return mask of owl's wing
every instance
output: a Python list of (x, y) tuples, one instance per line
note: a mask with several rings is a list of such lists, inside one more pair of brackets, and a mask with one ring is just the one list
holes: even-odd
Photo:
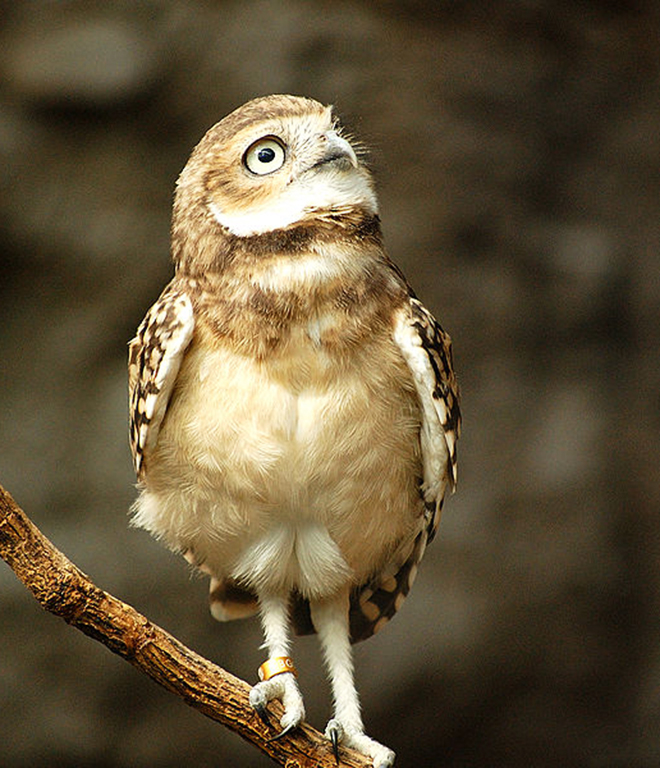
[(459, 390), (454, 371), (450, 338), (427, 309), (415, 297), (410, 297), (408, 305), (399, 313), (394, 330), (394, 339), (406, 362), (412, 375), (422, 411), (421, 445), (424, 469), (423, 497), (427, 503), (440, 501), (448, 484), (454, 490), (457, 477), (456, 444), (460, 430)]
[[(187, 294), (169, 285), (147, 314), (137, 330), (136, 336), (129, 344), (129, 394), (130, 442), (136, 474), (140, 480), (144, 475), (146, 459), (157, 443), (159, 431), (171, 397), (184, 355), (192, 339), (195, 323), (192, 303)], [(211, 577), (210, 590), (210, 605), (213, 616), (222, 621), (249, 616), (257, 611), (256, 596), (228, 579), (222, 581), (215, 578), (204, 564), (197, 562), (192, 551), (188, 550), (183, 554), (190, 563)]]
[(130, 443), (135, 471), (139, 479), (143, 478), (145, 458), (157, 443), (159, 430), (167, 409), (184, 354), (191, 340), (194, 329), (194, 317), (192, 304), (187, 294), (169, 286), (151, 308), (138, 328), (135, 338), (129, 344), (129, 399)]
[(411, 588), (427, 544), (432, 540), (436, 532), (447, 487), (454, 491), (457, 476), (456, 447), (460, 426), (459, 391), (453, 368), (451, 340), (434, 318), (418, 300), (411, 296), (408, 303), (399, 313), (396, 319), (393, 337), (411, 373), (422, 411), (422, 420), (420, 436), (423, 465), (423, 475), (420, 491), (425, 505), (425, 514), (420, 520), (420, 526), (414, 539), (403, 543), (386, 568), (369, 582), (356, 588), (352, 596), (350, 619), (352, 641), (356, 642), (372, 635), (397, 612)]

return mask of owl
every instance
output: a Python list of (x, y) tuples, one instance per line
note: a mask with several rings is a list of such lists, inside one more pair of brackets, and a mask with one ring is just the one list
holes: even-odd
[(410, 589), (426, 546), (436, 533), (445, 494), (454, 489), (460, 412), (449, 337), (415, 295), (401, 272), (384, 251), (376, 194), (369, 170), (327, 106), (308, 98), (277, 94), (249, 101), (211, 128), (196, 147), (177, 181), (170, 233), (175, 275), (146, 315), (129, 347), (130, 436), (139, 492), (132, 519), (209, 576), (211, 611), (221, 621), (260, 614), (268, 656), (250, 693), (250, 704), (265, 719), (268, 701), (280, 699), (284, 708), (278, 738), (298, 727), (306, 713), (291, 653), (291, 634), (317, 633), (332, 690), (334, 710), (325, 732), (337, 757), (343, 744), (368, 755), (376, 768), (393, 765), (394, 752), (365, 734), (354, 676), (351, 644), (374, 635), (397, 612)]

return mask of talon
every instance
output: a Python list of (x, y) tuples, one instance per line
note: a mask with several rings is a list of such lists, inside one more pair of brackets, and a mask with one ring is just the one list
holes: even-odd
[(335, 758), (335, 762), (338, 767), (339, 763), (339, 741), (337, 731), (333, 730), (330, 735), (331, 742), (332, 744), (332, 748), (333, 754)]
[(325, 730), (325, 736), (330, 740), (337, 765), (339, 765), (338, 744), (355, 749), (372, 758), (373, 762), (373, 768), (393, 768), (396, 753), (367, 736), (363, 731), (360, 722), (358, 727), (343, 723), (338, 718), (333, 718), (328, 723)]
[(270, 720), (268, 716), (268, 712), (266, 706), (260, 703), (258, 704), (254, 704), (253, 708), (258, 716), (265, 725), (270, 728)]
[(270, 728), (271, 726), (270, 720), (268, 716), (267, 707), (268, 699), (264, 696), (262, 691), (258, 687), (254, 687), (250, 692), (249, 697), (250, 704), (264, 724)]
[(335, 758), (336, 765), (339, 765), (339, 744), (343, 735), (343, 730), (340, 723), (333, 719), (327, 725), (325, 735), (331, 741), (333, 754)]
[(292, 723), (287, 726), (283, 728), (281, 732), (267, 739), (267, 743), (279, 740), (280, 739), (287, 735), (298, 727), (298, 723)]

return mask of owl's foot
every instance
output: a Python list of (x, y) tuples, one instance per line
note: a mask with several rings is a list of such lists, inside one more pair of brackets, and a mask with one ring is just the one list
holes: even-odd
[(294, 674), (286, 672), (259, 683), (252, 688), (249, 695), (250, 704), (265, 723), (269, 723), (267, 715), (267, 704), (274, 699), (279, 699), (283, 704), (285, 711), (280, 721), (282, 731), (270, 740), (279, 739), (293, 730), (301, 723), (305, 716), (304, 702)]
[(362, 730), (343, 724), (337, 719), (333, 717), (326, 726), (325, 735), (332, 743), (333, 751), (337, 764), (339, 764), (339, 744), (350, 747), (372, 758), (374, 768), (390, 768), (394, 765), (395, 753), (388, 748), (367, 736)]

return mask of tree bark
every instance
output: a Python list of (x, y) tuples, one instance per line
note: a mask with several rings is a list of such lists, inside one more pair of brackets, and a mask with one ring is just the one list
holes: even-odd
[[(278, 701), (269, 704), (270, 728), (261, 720), (249, 704), (249, 685), (196, 653), (127, 604), (99, 588), (44, 536), (17, 505), (9, 493), (0, 486), (0, 555), (43, 607), (107, 647), (198, 711), (234, 731), (286, 768), (337, 768), (329, 741), (309, 725), (303, 724), (292, 734), (277, 741), (268, 741), (280, 730), (279, 719), (283, 711)], [(349, 768), (369, 768), (371, 762), (354, 750), (341, 748), (340, 764)]]

